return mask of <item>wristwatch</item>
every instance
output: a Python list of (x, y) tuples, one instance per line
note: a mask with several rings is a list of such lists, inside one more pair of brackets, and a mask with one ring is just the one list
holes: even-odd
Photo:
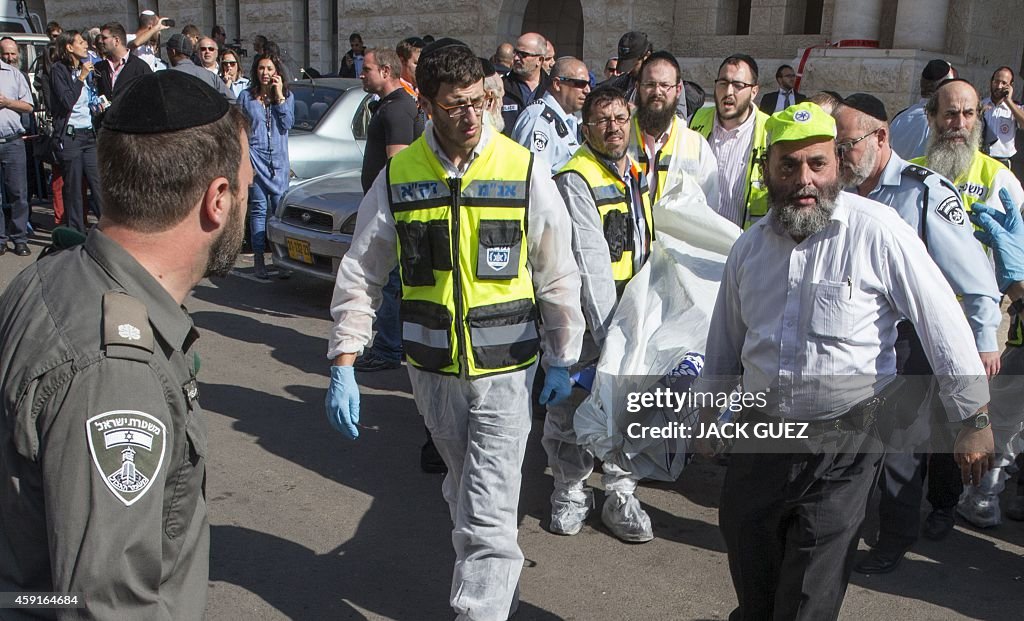
[(962, 421), (962, 426), (967, 429), (981, 430), (987, 428), (990, 424), (990, 419), (987, 412), (980, 412)]

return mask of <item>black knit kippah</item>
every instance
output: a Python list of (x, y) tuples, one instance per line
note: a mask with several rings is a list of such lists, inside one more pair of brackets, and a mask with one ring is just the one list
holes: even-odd
[(202, 126), (218, 120), (228, 113), (230, 105), (222, 94), (198, 78), (179, 71), (165, 70), (137, 77), (116, 97), (103, 119), (103, 129), (134, 134), (148, 134), (170, 132)]

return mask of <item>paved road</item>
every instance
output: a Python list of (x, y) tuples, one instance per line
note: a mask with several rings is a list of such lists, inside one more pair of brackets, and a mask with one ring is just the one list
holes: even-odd
[[(416, 621), (453, 618), (447, 605), (451, 567), (450, 522), (440, 491), (441, 476), (421, 474), (417, 463), (423, 433), (404, 370), (363, 375), (363, 437), (353, 444), (328, 427), (322, 408), (327, 366), (324, 356), (330, 285), (299, 276), (264, 284), (251, 278), (251, 258), (242, 257), (232, 277), (200, 283), (187, 304), (202, 334), (201, 401), (209, 417), (211, 458), (208, 479), (212, 542), (209, 619), (394, 619)], [(725, 470), (713, 464), (691, 465), (676, 483), (643, 486), (639, 494), (653, 518), (656, 541), (639, 546), (619, 543), (595, 519), (576, 537), (558, 537), (544, 531), (550, 482), (539, 441), (542, 425), (536, 421), (524, 469), (520, 539), (527, 561), (522, 575), (520, 621), (586, 620), (595, 621), (725, 619), (735, 604), (724, 548), (717, 529), (717, 494)], [(843, 610), (843, 620), (1020, 619), (1024, 611), (1024, 524), (1011, 522), (984, 532), (961, 526), (943, 543), (922, 541), (894, 575), (880, 577), (854, 576)], [(0, 257), (0, 286), (5, 286), (20, 268), (36, 258)], [(41, 228), (49, 216), (38, 206), (32, 218)], [(37, 252), (47, 235), (41, 230), (32, 248)]]

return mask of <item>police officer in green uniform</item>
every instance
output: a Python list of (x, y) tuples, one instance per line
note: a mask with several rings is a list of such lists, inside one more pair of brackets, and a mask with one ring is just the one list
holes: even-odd
[[(209, 570), (209, 531), (204, 487), (207, 453), (206, 423), (198, 403), (196, 330), (181, 303), (203, 277), (228, 273), (240, 248), (248, 187), (252, 179), (244, 118), (212, 88), (180, 72), (160, 72), (138, 78), (124, 91), (107, 114), (99, 140), (104, 216), (82, 245), (53, 253), (21, 272), (0, 297), (0, 592), (79, 592), (77, 618), (198, 619), (204, 615)], [(4, 619), (54, 618), (56, 610), (4, 610)], [(178, 154), (168, 166), (166, 152)]]

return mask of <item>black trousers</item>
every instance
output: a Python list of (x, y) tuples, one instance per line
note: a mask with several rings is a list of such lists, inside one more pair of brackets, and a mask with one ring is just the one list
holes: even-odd
[(740, 606), (730, 616), (730, 621), (802, 620), (821, 621), (838, 618), (847, 587), (868, 497), (876, 481), (882, 454), (865, 451), (865, 434), (848, 433), (845, 440), (836, 444), (832, 453), (772, 454), (745, 452), (744, 439), (734, 445), (725, 479), (720, 507), (720, 528), (726, 543), (730, 570)]
[[(879, 480), (880, 499), (879, 506), (879, 538), (875, 547), (880, 550), (893, 553), (907, 550), (918, 540), (920, 531), (920, 510), (926, 476), (928, 483), (928, 501), (935, 509), (949, 509), (955, 506), (963, 490), (960, 471), (952, 455), (952, 441), (941, 403), (934, 395), (926, 413), (921, 413), (906, 433), (907, 439), (903, 449), (886, 454)], [(932, 372), (919, 339), (909, 324), (901, 324), (896, 347), (899, 374), (928, 379)]]
[(86, 223), (85, 207), (83, 203), (83, 180), (87, 183), (96, 202), (96, 216), (99, 217), (100, 193), (100, 180), (96, 156), (96, 137), (92, 130), (79, 131), (73, 136), (64, 135), (62, 139), (62, 148), (57, 151), (56, 155), (62, 169), (64, 181), (63, 190), (64, 218), (61, 224), (85, 233)]

